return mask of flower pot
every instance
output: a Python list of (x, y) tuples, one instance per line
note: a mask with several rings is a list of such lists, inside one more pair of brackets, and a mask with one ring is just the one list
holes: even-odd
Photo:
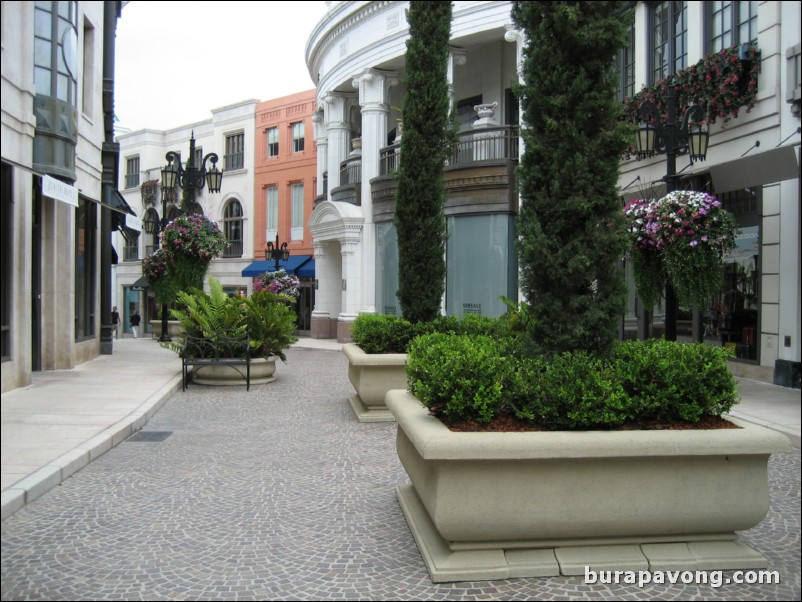
[(586, 566), (596, 570), (701, 570), (766, 568), (767, 562), (761, 555), (737, 541), (734, 531), (750, 529), (762, 521), (770, 505), (766, 463), (771, 453), (790, 451), (790, 444), (783, 435), (748, 423), (736, 423), (742, 428), (713, 430), (650, 430), (499, 433), (495, 432), (451, 432), (410, 394), (399, 389), (388, 393), (386, 403), (398, 422), (397, 452), (412, 484), (397, 488), (398, 498), (433, 581), (467, 581), (502, 578), (583, 574)]
[(350, 397), (349, 401), (357, 417), (360, 422), (392, 422), (394, 418), (385, 404), (385, 396), (388, 391), (394, 389), (406, 389), (406, 375), (405, 370), (407, 354), (366, 354), (355, 342), (342, 345), (342, 350), (349, 361), (348, 376), (357, 394)]
[[(219, 366), (195, 366), (192, 371), (192, 382), (198, 384), (216, 386), (243, 385), (245, 381), (244, 377), (246, 366), (239, 366), (221, 365)], [(275, 381), (275, 357), (252, 359), (250, 367), (250, 385), (265, 384)]]

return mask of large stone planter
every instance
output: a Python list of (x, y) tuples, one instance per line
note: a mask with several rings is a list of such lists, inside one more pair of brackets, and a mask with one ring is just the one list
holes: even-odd
[(357, 394), (350, 397), (349, 401), (357, 417), (360, 422), (385, 422), (395, 420), (385, 404), (385, 396), (388, 391), (394, 389), (407, 389), (405, 368), (407, 359), (407, 354), (366, 354), (355, 342), (342, 345), (342, 350), (349, 361), (348, 376)]
[[(176, 320), (168, 320), (168, 334), (170, 338), (177, 341), (183, 335), (184, 331), (180, 321)], [(150, 323), (152, 331), (152, 336), (158, 339), (161, 337), (162, 329), (162, 323), (161, 318), (157, 320), (150, 320)]]
[[(245, 384), (246, 365), (233, 366), (229, 365), (221, 365), (219, 366), (195, 366), (192, 370), (192, 382), (197, 384), (217, 386), (241, 385)], [(250, 367), (250, 385), (265, 384), (275, 381), (275, 357), (252, 359)]]
[(767, 562), (761, 555), (737, 541), (734, 531), (750, 529), (762, 521), (769, 509), (767, 462), (771, 453), (790, 451), (789, 441), (779, 433), (740, 421), (740, 429), (499, 433), (453, 433), (407, 392), (397, 389), (387, 394), (386, 403), (398, 422), (397, 452), (412, 484), (397, 488), (398, 498), (433, 581), (468, 581), (501, 578), (584, 574), (586, 565), (595, 570), (700, 570), (766, 568)]

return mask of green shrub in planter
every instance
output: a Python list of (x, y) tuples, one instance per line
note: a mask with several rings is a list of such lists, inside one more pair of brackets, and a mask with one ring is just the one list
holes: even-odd
[(434, 415), (449, 422), (468, 421), (489, 422), (504, 407), (504, 400), (512, 383), (513, 364), (512, 357), (502, 353), (502, 343), (490, 337), (434, 333), (416, 337), (410, 344), (407, 371), (409, 389)]
[(639, 407), (627, 393), (620, 380), (616, 364), (606, 359), (581, 351), (560, 353), (549, 360), (543, 358), (521, 359), (517, 370), (515, 392), (510, 401), (518, 417), (552, 430), (592, 429), (602, 427), (615, 427), (637, 418)]
[(730, 410), (738, 401), (737, 385), (727, 365), (727, 349), (701, 344), (684, 344), (662, 340), (629, 341), (619, 344), (613, 352), (613, 360), (617, 365), (621, 381), (628, 394), (641, 406), (641, 418), (659, 421), (682, 420), (697, 422), (707, 415), (720, 415)]
[(352, 340), (366, 353), (370, 354), (383, 353), (406, 353), (408, 344), (415, 335), (417, 328), (410, 322), (400, 317), (393, 315), (360, 314), (354, 321), (351, 327)]

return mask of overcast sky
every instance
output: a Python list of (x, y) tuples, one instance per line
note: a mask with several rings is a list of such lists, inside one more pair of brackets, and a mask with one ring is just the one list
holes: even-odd
[(248, 99), (267, 100), (315, 88), (305, 63), (305, 50), (309, 35), (326, 11), (324, 1), (240, 2), (159, 2), (138, 0), (127, 3), (118, 22), (116, 56), (115, 112), (119, 127), (134, 130), (146, 128), (167, 129), (211, 118), (211, 110)]

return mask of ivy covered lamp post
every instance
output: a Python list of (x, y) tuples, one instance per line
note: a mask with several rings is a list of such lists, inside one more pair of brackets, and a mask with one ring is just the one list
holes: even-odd
[[(666, 114), (664, 123), (655, 105), (649, 101), (645, 101), (639, 105), (638, 111), (642, 119), (637, 138), (637, 154), (639, 158), (648, 158), (658, 154), (666, 154), (666, 174), (664, 178), (667, 194), (675, 192), (678, 177), (676, 166), (676, 156), (682, 154), (688, 154), (691, 162), (705, 160), (709, 141), (709, 133), (706, 126), (701, 125), (705, 118), (705, 114), (701, 107), (695, 105), (688, 107), (680, 125), (677, 124), (677, 106), (675, 85), (669, 80), (666, 92)], [(673, 286), (669, 283), (666, 287), (665, 296), (665, 339), (672, 341), (677, 341), (677, 300)], [(638, 334), (644, 339), (647, 334), (648, 309), (644, 308), (643, 330)]]
[[(223, 249), (217, 249), (220, 244), (219, 230), (204, 218), (199, 222), (190, 219), (186, 224), (177, 224), (168, 241), (167, 202), (175, 197), (175, 192), (179, 187), (187, 194), (183, 209), (186, 214), (203, 214), (195, 199), (197, 192), (208, 186), (210, 192), (219, 192), (223, 181), (223, 171), (217, 168), (218, 155), (210, 152), (201, 161), (200, 167), (195, 166), (195, 136), (194, 131), (189, 140), (189, 159), (185, 168), (181, 163), (181, 154), (171, 151), (166, 154), (167, 165), (162, 168), (162, 210), (161, 221), (150, 220), (144, 223), (147, 234), (161, 234), (161, 249), (156, 253), (161, 256), (154, 261), (143, 262), (143, 270), (150, 274), (149, 280), (162, 306), (162, 332), (158, 342), (168, 342), (172, 340), (168, 331), (167, 318), (169, 301), (177, 292), (177, 280), (171, 272), (182, 272), (191, 281), (198, 280), (193, 273), (203, 267), (203, 272), (200, 276), (201, 287), (208, 262)], [(192, 263), (199, 261), (198, 268), (194, 269)], [(154, 269), (163, 264), (163, 269)], [(207, 160), (212, 164), (206, 168)], [(226, 237), (222, 237), (224, 246)]]

